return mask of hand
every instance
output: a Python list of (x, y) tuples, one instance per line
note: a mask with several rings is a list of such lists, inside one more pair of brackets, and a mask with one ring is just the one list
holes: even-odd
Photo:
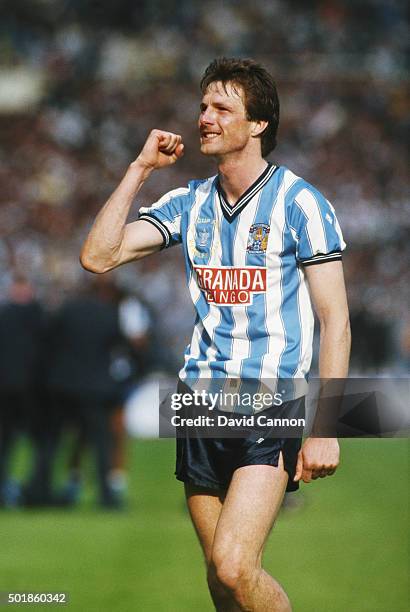
[(174, 163), (183, 156), (184, 148), (181, 136), (169, 132), (153, 129), (150, 133), (141, 152), (136, 161), (139, 164), (150, 170), (162, 168)]
[(340, 451), (338, 442), (336, 438), (307, 438), (298, 454), (297, 466), (294, 481), (296, 482), (301, 479), (306, 483), (311, 482), (313, 480), (334, 474), (339, 464)]

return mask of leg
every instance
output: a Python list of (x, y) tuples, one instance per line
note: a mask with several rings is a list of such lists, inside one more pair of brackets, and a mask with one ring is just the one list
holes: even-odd
[(6, 502), (5, 497), (5, 489), (8, 477), (9, 467), (9, 460), (16, 434), (16, 426), (14, 412), (19, 409), (16, 405), (16, 399), (15, 394), (7, 393), (1, 393), (0, 396), (0, 505)]
[(235, 612), (240, 609), (235, 605), (231, 596), (217, 579), (212, 563), (211, 565), (213, 543), (216, 528), (222, 510), (224, 495), (223, 491), (217, 492), (185, 483), (185, 491), (188, 507), (193, 524), (203, 550), (208, 571), (208, 584), (211, 596), (216, 609), (225, 612)]
[(252, 612), (290, 612), (291, 608), (287, 595), (277, 581), (261, 568), (261, 562), (264, 545), (280, 508), (287, 482), (288, 476), (283, 467), (283, 459), (281, 454), (278, 467), (263, 465), (251, 465), (240, 468), (235, 471), (227, 493), (215, 532), (212, 552), (211, 563), (219, 583), (230, 593), (240, 610)]
[(114, 470), (125, 472), (126, 461), (125, 454), (127, 437), (124, 420), (124, 407), (121, 405), (115, 408), (111, 416), (111, 427), (113, 439), (113, 449), (112, 466)]
[(110, 487), (120, 496), (125, 496), (127, 489), (126, 452), (127, 438), (124, 415), (124, 406), (118, 405), (111, 414), (110, 422), (112, 438), (112, 451), (111, 468), (109, 474), (109, 479)]
[(93, 446), (96, 462), (98, 482), (100, 491), (100, 504), (107, 507), (120, 507), (120, 501), (110, 488), (109, 483), (109, 473), (111, 468), (112, 446), (112, 434), (110, 425), (111, 409), (110, 403), (99, 398), (90, 396), (82, 399), (82, 416), (85, 422), (88, 439)]
[(36, 398), (36, 414), (32, 417), (31, 435), (34, 451), (33, 465), (31, 475), (24, 488), (24, 503), (29, 506), (48, 505), (54, 503), (53, 490), (53, 473), (55, 461), (59, 447), (67, 408), (65, 395), (56, 394), (51, 397), (44, 392)]
[(81, 492), (81, 483), (82, 479), (81, 466), (82, 459), (87, 447), (87, 433), (82, 419), (73, 405), (70, 417), (69, 429), (73, 437), (71, 448), (69, 450), (67, 465), (67, 478), (60, 492), (56, 497), (56, 502), (60, 505), (68, 507), (78, 502)]

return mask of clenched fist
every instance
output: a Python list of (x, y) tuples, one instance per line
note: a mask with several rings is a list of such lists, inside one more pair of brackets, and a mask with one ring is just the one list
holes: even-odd
[(136, 162), (148, 169), (158, 169), (174, 163), (183, 156), (184, 148), (181, 136), (170, 132), (154, 129), (150, 133), (141, 152), (137, 158)]
[(307, 438), (298, 454), (297, 466), (294, 481), (302, 480), (307, 483), (318, 478), (333, 475), (339, 464), (339, 458), (340, 454), (338, 442), (336, 438)]

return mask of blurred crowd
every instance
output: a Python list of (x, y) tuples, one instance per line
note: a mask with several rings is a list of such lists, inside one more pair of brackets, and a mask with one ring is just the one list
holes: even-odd
[[(91, 449), (98, 488), (98, 503), (105, 508), (123, 508), (126, 487), (126, 433), (124, 410), (127, 400), (152, 368), (161, 368), (156, 353), (155, 325), (149, 309), (140, 299), (123, 291), (107, 276), (97, 277), (61, 302), (52, 312), (37, 299), (33, 285), (24, 276), (15, 276), (10, 284), (8, 294), (0, 305), (0, 507), (71, 506), (79, 500), (84, 481), (85, 459)], [(14, 478), (14, 460), (22, 433), (26, 437), (30, 468), (21, 482)], [(55, 471), (58, 462), (62, 463), (58, 479)]]
[[(138, 200), (146, 206), (171, 188), (185, 185), (188, 179), (209, 176), (215, 171), (211, 162), (199, 156), (196, 123), (199, 101), (198, 81), (204, 68), (217, 55), (251, 56), (265, 64), (275, 74), (281, 101), (281, 121), (277, 148), (271, 159), (292, 169), (322, 190), (335, 207), (348, 244), (345, 263), (354, 335), (353, 363), (360, 371), (387, 367), (400, 369), (409, 357), (410, 324), (406, 310), (409, 281), (408, 207), (405, 138), (407, 125), (405, 48), (407, 31), (404, 2), (397, 0), (270, 0), (150, 1), (118, 0), (114, 3), (91, 0), (3, 0), (0, 28), (0, 181), (0, 299), (6, 296), (13, 272), (24, 272), (47, 309), (54, 310), (87, 276), (78, 263), (79, 248), (92, 220), (142, 146), (148, 132), (155, 126), (183, 134), (187, 154), (175, 167), (160, 172), (145, 185)], [(124, 289), (138, 292), (153, 310), (171, 361), (180, 364), (182, 352), (191, 330), (193, 318), (178, 247), (118, 271), (115, 277)]]

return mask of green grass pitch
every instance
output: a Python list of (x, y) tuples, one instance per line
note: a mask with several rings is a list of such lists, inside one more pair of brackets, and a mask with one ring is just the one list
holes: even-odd
[[(101, 512), (95, 508), (91, 477), (82, 503), (73, 511), (19, 511), (4, 510), (0, 512), (0, 591), (64, 591), (69, 593), (71, 602), (62, 609), (84, 612), (184, 612), (213, 610), (206, 590), (203, 563), (199, 547), (184, 507), (182, 485), (174, 479), (174, 440), (140, 441), (129, 442), (130, 483), (129, 506), (126, 512)], [(408, 440), (342, 440), (342, 465), (335, 476), (302, 486), (303, 508), (282, 512), (270, 536), (265, 555), (265, 566), (284, 585), (290, 596), (295, 612), (403, 612), (408, 609), (406, 577), (409, 569), (408, 532), (409, 520), (408, 495), (409, 489)], [(22, 609), (38, 610), (63, 607), (59, 606), (23, 605)]]

